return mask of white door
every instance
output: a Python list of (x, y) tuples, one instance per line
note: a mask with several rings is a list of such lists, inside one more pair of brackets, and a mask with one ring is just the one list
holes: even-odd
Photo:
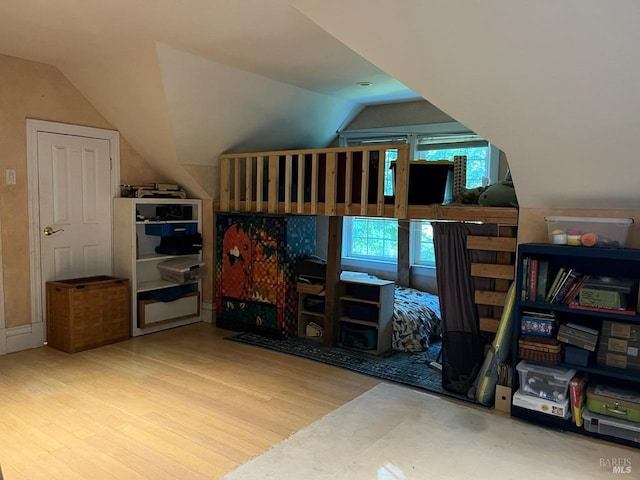
[(110, 140), (62, 134), (37, 132), (37, 148), (41, 276), (43, 301), (46, 281), (101, 275), (110, 275), (112, 271), (111, 207), (112, 200)]

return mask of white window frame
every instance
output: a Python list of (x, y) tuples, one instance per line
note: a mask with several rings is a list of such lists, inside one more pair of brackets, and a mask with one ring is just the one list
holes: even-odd
[[(433, 124), (422, 124), (403, 126), (373, 128), (338, 132), (338, 144), (342, 147), (347, 147), (354, 142), (373, 143), (378, 139), (386, 137), (400, 139), (404, 137), (409, 145), (409, 158), (417, 158), (417, 150), (418, 138), (429, 136), (437, 136), (449, 134), (475, 134), (460, 122), (448, 122)], [(343, 230), (343, 250), (342, 255), (343, 265), (365, 269), (370, 262), (381, 268), (387, 268), (397, 265), (397, 260), (391, 260), (386, 257), (355, 257), (350, 255), (351, 233), (352, 229), (351, 222), (352, 217), (344, 217)], [(418, 229), (411, 221), (410, 240), (410, 262), (412, 267), (435, 268), (435, 262), (419, 262), (420, 243)], [(489, 161), (487, 167), (487, 177), (490, 183), (497, 182), (499, 173), (499, 149), (487, 141), (489, 150)]]

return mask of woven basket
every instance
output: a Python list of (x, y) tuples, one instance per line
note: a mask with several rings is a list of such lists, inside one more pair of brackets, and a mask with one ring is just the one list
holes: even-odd
[(127, 339), (130, 331), (129, 298), (129, 284), (127, 279), (105, 276), (97, 276), (60, 281), (51, 281), (46, 283), (47, 305), (47, 341), (49, 346), (70, 353), (88, 349)]
[(546, 364), (558, 364), (561, 360), (561, 343), (554, 338), (523, 335), (519, 340), (519, 356), (523, 359), (534, 362)]

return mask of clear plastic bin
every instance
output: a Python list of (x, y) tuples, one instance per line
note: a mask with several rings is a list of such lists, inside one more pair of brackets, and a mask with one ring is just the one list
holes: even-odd
[(520, 391), (524, 394), (541, 398), (555, 402), (564, 402), (567, 398), (568, 386), (570, 381), (575, 375), (578, 370), (559, 367), (554, 367), (534, 364), (523, 360), (519, 362), (516, 367), (519, 374), (520, 382)]
[(579, 217), (549, 216), (545, 218), (548, 229), (548, 239), (551, 244), (578, 246), (613, 248), (624, 248), (627, 239), (629, 226), (634, 222), (632, 218)]

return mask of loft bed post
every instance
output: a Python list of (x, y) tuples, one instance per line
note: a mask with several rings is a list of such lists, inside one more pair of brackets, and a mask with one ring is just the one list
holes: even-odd
[(325, 294), (325, 332), (324, 343), (328, 346), (334, 346), (337, 342), (338, 331), (337, 330), (339, 311), (339, 284), (341, 268), (342, 236), (343, 217), (335, 216), (330, 216), (328, 226), (328, 248), (327, 250)]
[[(395, 179), (394, 192), (395, 198), (394, 217), (398, 219), (408, 219), (408, 196), (409, 174), (409, 158), (408, 145), (398, 145), (398, 153), (395, 170)], [(378, 184), (378, 197), (384, 194), (384, 176)], [(384, 162), (384, 155), (381, 155), (381, 171), (383, 170)]]

